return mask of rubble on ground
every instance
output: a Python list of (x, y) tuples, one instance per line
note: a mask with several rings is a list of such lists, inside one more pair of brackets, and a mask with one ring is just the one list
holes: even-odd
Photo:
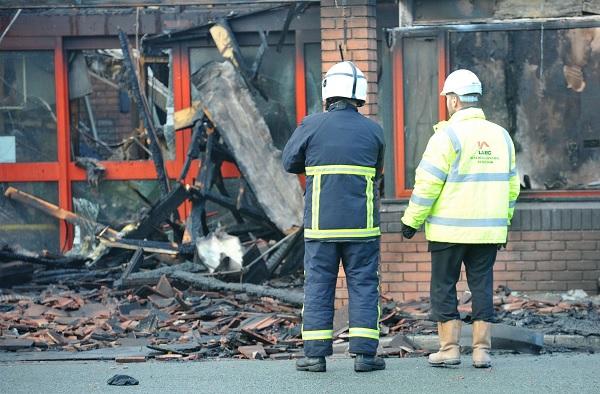
[[(104, 287), (88, 290), (73, 291), (64, 285), (52, 285), (35, 295), (18, 294), (12, 291), (0, 296), (0, 350), (58, 350), (75, 352), (124, 345), (134, 343), (165, 353), (180, 354), (183, 360), (210, 357), (243, 357), (249, 354), (246, 350), (249, 346), (263, 346), (258, 354), (266, 353), (275, 357), (289, 357), (300, 351), (300, 309), (296, 306), (291, 306), (268, 297), (253, 297), (244, 293), (228, 294), (190, 289), (180, 290), (172, 285), (165, 275), (153, 286), (142, 286), (134, 290), (115, 290)], [(291, 288), (301, 286), (301, 281), (278, 283), (291, 293)]]
[[(590, 296), (583, 290), (571, 290), (565, 293), (538, 293), (524, 294), (512, 291), (501, 285), (496, 291), (493, 299), (496, 312), (496, 322), (535, 330), (548, 335), (556, 335), (563, 334), (588, 336), (593, 335), (600, 336), (600, 295)], [(382, 322), (387, 322), (391, 332), (396, 332), (396, 328), (407, 329), (414, 334), (429, 334), (437, 331), (433, 324), (425, 320), (431, 308), (428, 297), (401, 303), (391, 302), (383, 305)], [(459, 301), (458, 309), (464, 321), (470, 321), (471, 307), (471, 295), (467, 290)]]
[[(75, 352), (135, 344), (155, 351), (154, 356), (166, 360), (193, 360), (207, 358), (289, 359), (302, 356), (300, 305), (287, 303), (272, 297), (251, 295), (247, 293), (200, 290), (176, 280), (171, 282), (164, 273), (154, 286), (145, 285), (125, 290), (112, 289), (104, 286), (86, 290), (82, 288), (74, 289), (66, 285), (22, 286), (0, 294), (0, 350), (8, 351), (57, 350)], [(553, 293), (524, 295), (516, 293), (506, 294), (507, 289), (501, 288), (494, 297), (498, 322), (513, 326), (532, 329), (545, 334), (600, 335), (600, 296), (590, 297), (579, 291), (560, 294)], [(426, 319), (431, 305), (426, 297), (401, 303), (382, 297), (381, 335), (395, 338), (381, 350), (383, 355), (406, 357), (421, 355), (425, 353), (410, 341), (410, 336), (435, 334), (437, 330), (435, 323)], [(334, 327), (334, 343), (348, 342), (348, 316), (346, 307), (336, 312)], [(301, 299), (302, 279), (271, 279), (269, 288), (296, 295)], [(464, 320), (469, 320), (470, 304), (467, 295), (460, 307)], [(126, 359), (119, 362), (135, 362), (144, 361)]]
[[(245, 354), (254, 357), (299, 351), (299, 327), (302, 292), (289, 287), (302, 284), (301, 269), (303, 260), (302, 189), (298, 177), (284, 172), (279, 151), (275, 148), (270, 130), (257, 104), (257, 90), (241, 63), (211, 63), (192, 76), (205, 101), (175, 114), (174, 130), (193, 129), (185, 162), (175, 183), (168, 178), (159, 134), (139, 77), (134, 56), (125, 34), (120, 32), (123, 68), (119, 71), (133, 98), (146, 133), (149, 154), (157, 174), (159, 195), (153, 202), (145, 198), (148, 209), (141, 210), (135, 218), (100, 224), (97, 205), (82, 199), (76, 201), (77, 212), (70, 211), (13, 187), (6, 188), (3, 195), (14, 203), (68, 223), (81, 238), (65, 256), (27, 250), (26, 245), (0, 243), (0, 286), (11, 289), (0, 293), (0, 350), (53, 349), (78, 351), (117, 346), (124, 340), (142, 340), (148, 346), (193, 344), (178, 353), (170, 348), (167, 352), (188, 355), (197, 350), (194, 357), (227, 357)], [(100, 162), (87, 161), (90, 187), (97, 187), (102, 180)], [(222, 170), (225, 163), (232, 163), (241, 175), (232, 182), (226, 184)], [(193, 164), (198, 167), (191, 183), (185, 183)], [(185, 204), (190, 212), (187, 219), (181, 220), (180, 211)], [(286, 284), (281, 288), (271, 286), (277, 279)], [(238, 105), (230, 105), (234, 97), (244, 101)], [(214, 72), (210, 81), (202, 76)]]

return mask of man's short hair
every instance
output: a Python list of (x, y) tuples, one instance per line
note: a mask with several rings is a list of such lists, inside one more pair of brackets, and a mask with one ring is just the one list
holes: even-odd
[(339, 101), (346, 101), (357, 107), (362, 107), (365, 103), (365, 102), (361, 100), (352, 99), (343, 97), (331, 97), (326, 100), (326, 106), (327, 108), (332, 104)]
[(474, 93), (475, 94), (460, 95), (456, 95), (461, 103), (463, 104), (470, 105), (478, 104), (480, 102), (481, 96), (480, 94)]

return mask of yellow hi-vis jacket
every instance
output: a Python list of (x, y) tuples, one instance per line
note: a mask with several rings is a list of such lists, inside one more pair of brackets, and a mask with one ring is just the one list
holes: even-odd
[(515, 161), (515, 149), (511, 138), (505, 129), (485, 119), (483, 111), (478, 108), (468, 108), (457, 111), (448, 121), (441, 122), (434, 126), (435, 133), (430, 139), (416, 172), (415, 185), (407, 210), (401, 220), (404, 224), (417, 229), (425, 222), (425, 231), (427, 240), (441, 242), (471, 244), (505, 243), (507, 238), (507, 228), (512, 218), (520, 187)]

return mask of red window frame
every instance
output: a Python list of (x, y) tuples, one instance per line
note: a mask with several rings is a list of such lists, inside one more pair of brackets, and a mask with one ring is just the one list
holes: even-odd
[[(0, 51), (52, 50), (54, 54), (56, 111), (57, 121), (57, 160), (52, 162), (0, 163), (0, 182), (58, 182), (58, 206), (64, 209), (72, 210), (72, 193), (71, 182), (87, 180), (85, 171), (75, 165), (70, 156), (70, 123), (68, 87), (67, 51), (77, 49), (95, 49), (118, 48), (117, 37), (8, 37), (4, 39)], [(173, 90), (175, 111), (189, 107), (191, 102), (189, 50), (191, 46), (184, 43), (171, 45), (173, 60)], [(157, 178), (153, 162), (149, 159), (135, 161), (103, 161), (102, 164), (106, 169), (104, 180), (153, 180)], [(296, 118), (299, 123), (306, 114), (306, 90), (303, 34), (296, 34), (295, 44), (296, 48), (295, 54)], [(191, 128), (176, 132), (175, 141), (175, 159), (166, 161), (167, 176), (171, 180), (175, 180), (183, 167), (187, 151), (191, 138)], [(61, 250), (66, 251), (72, 247), (74, 230), (71, 225), (61, 220), (59, 224)], [(239, 173), (234, 163), (224, 163), (223, 177), (238, 177)], [(189, 184), (193, 183), (199, 164), (197, 159), (191, 166), (184, 182)], [(191, 211), (191, 204), (187, 202), (179, 207), (181, 217), (187, 217)]]
[[(399, 199), (409, 199), (413, 190), (406, 187), (405, 178), (405, 172), (404, 105), (403, 70), (403, 36), (396, 37), (396, 43), (392, 50), (392, 77), (393, 117), (392, 130), (394, 141), (394, 148), (393, 152), (395, 171), (395, 197)], [(449, 42), (448, 37), (449, 29), (436, 32), (431, 31), (411, 32), (407, 37), (423, 36), (435, 38), (438, 46), (438, 90), (441, 91), (449, 69)], [(600, 190), (554, 190), (550, 191), (534, 190), (523, 190), (519, 196), (519, 200), (555, 199), (600, 198)], [(440, 95), (438, 103), (439, 122), (447, 119), (447, 111), (445, 98)]]

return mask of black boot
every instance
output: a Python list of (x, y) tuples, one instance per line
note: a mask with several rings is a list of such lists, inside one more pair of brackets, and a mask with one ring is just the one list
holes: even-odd
[(385, 362), (382, 358), (375, 356), (371, 356), (367, 355), (357, 354), (354, 365), (354, 370), (357, 372), (368, 372), (378, 370), (385, 370)]
[(326, 372), (326, 362), (325, 357), (304, 357), (296, 361), (296, 369), (300, 371), (319, 372)]

